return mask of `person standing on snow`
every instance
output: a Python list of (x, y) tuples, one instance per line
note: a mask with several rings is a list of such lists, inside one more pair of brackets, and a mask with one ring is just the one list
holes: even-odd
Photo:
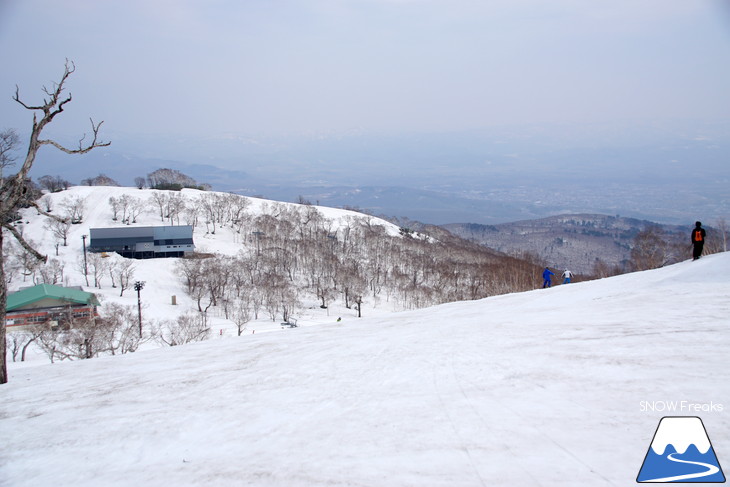
[(706, 235), (705, 229), (701, 228), (701, 222), (697, 221), (695, 227), (692, 231), (691, 236), (691, 240), (693, 247), (693, 260), (698, 260), (702, 253), (705, 239)]
[(561, 277), (564, 277), (563, 284), (567, 284), (571, 282), (571, 278), (573, 277), (573, 273), (567, 269), (566, 268)]
[(543, 288), (550, 287), (551, 287), (551, 276), (556, 275), (547, 267), (546, 267), (542, 275), (544, 281), (543, 284)]

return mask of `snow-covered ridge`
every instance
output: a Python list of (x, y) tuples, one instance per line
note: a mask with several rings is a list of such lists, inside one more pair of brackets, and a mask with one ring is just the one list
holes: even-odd
[[(200, 211), (195, 222), (194, 241), (198, 252), (235, 256), (247, 248), (251, 250), (256, 244), (251, 225), (210, 224), (202, 208), (204, 200), (221, 199), (225, 204), (239, 206), (244, 209), (237, 215), (251, 222), (263, 215), (276, 216), (286, 214), (288, 219), (315, 212), (320, 225), (333, 235), (342, 234), (350, 227), (362, 224), (382, 228), (384, 235), (400, 237), (399, 227), (379, 218), (348, 210), (273, 201), (224, 193), (185, 189), (179, 192), (122, 187), (76, 186), (64, 191), (44, 195), (39, 201), (39, 207), (55, 215), (67, 216), (67, 206), (79, 201), (83, 202), (83, 217), (81, 223), (70, 225), (63, 246), (63, 239), (54, 234), (48, 226), (51, 219), (30, 208), (21, 210), (21, 218), (14, 223), (26, 240), (47, 257), (57, 270), (62, 268), (62, 278), (58, 284), (68, 286), (82, 286), (85, 290), (96, 293), (104, 303), (136, 306), (136, 297), (133, 292), (126, 292), (122, 297), (108, 275), (102, 276), (99, 288), (83, 274), (83, 246), (92, 228), (122, 227), (128, 224), (133, 226), (190, 225), (194, 216), (180, 211), (171, 218), (162, 212), (157, 201), (160, 196), (180, 198), (189, 206), (198, 205)], [(171, 319), (197, 309), (176, 269), (179, 259), (153, 259), (134, 262), (134, 280), (146, 282), (143, 294), (144, 315), (150, 320)], [(9, 259), (6, 266), (6, 274), (11, 277), (9, 292), (34, 284), (33, 277), (22, 269), (17, 259)], [(331, 317), (329, 311), (320, 309), (315, 299), (303, 301), (303, 309), (312, 309), (311, 316), (299, 316), (303, 324), (318, 324), (336, 319), (337, 315)], [(224, 316), (221, 310), (212, 309), (209, 315), (212, 330), (219, 335), (233, 332), (233, 323)], [(142, 208), (133, 212), (118, 210), (115, 221), (110, 198), (118, 200), (125, 198)], [(280, 330), (279, 323), (261, 316), (259, 324), (251, 325), (251, 331)], [(5, 239), (5, 252), (13, 254), (14, 239)], [(123, 259), (115, 254), (106, 259), (110, 265)], [(332, 313), (354, 313), (351, 309), (338, 310), (333, 308)], [(391, 312), (390, 308), (383, 307), (370, 312)], [(174, 298), (177, 305), (171, 306)]]
[[(188, 202), (210, 195), (230, 195), (225, 193), (187, 189), (177, 192), (124, 187), (76, 186), (60, 192), (48, 194), (43, 197), (50, 199), (54, 213), (61, 214), (64, 201), (80, 198), (84, 201), (85, 211), (83, 222), (72, 227), (68, 237), (70, 242), (80, 241), (82, 235), (88, 235), (90, 228), (112, 227), (126, 225), (121, 220), (113, 221), (109, 198), (125, 196), (140, 199), (146, 209), (142, 212), (133, 225), (140, 226), (149, 226), (170, 225), (169, 220), (160, 218), (153, 196), (160, 193), (179, 195)], [(195, 231), (195, 239), (205, 239), (203, 244), (208, 251), (232, 255), (238, 250), (240, 239), (229, 226), (212, 236), (207, 230), (202, 218)], [(384, 220), (348, 210), (317, 206), (312, 206), (326, 219), (332, 221), (332, 229), (336, 231), (354, 219), (369, 219), (373, 224), (383, 226), (389, 235), (399, 235), (399, 227)], [(55, 242), (48, 230), (44, 228), (45, 217), (38, 218), (34, 209), (24, 209), (22, 215), (29, 224), (23, 228), (45, 253), (53, 255)], [(273, 201), (237, 195), (232, 195), (246, 201), (246, 213), (253, 216), (272, 213), (276, 207), (293, 208), (303, 208), (300, 204)], [(185, 224), (185, 217), (180, 215), (172, 224)], [(46, 205), (41, 203), (42, 208)]]

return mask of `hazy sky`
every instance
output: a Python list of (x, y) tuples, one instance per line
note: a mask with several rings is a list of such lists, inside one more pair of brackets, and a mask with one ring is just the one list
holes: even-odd
[(30, 115), (10, 99), (18, 83), (23, 100), (39, 102), (42, 86), (60, 78), (65, 57), (75, 61), (77, 69), (68, 86), (75, 97), (64, 116), (64, 130), (84, 130), (89, 116), (105, 122), (106, 133), (278, 134), (357, 130), (378, 132), (447, 131), (480, 128), (503, 124), (687, 119), (708, 120), (727, 118), (730, 101), (730, 11), (721, 0), (204, 0), (0, 0), (0, 128), (30, 126)]

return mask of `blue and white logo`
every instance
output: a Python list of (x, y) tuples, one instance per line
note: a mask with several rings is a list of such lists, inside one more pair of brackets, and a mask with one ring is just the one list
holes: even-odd
[(664, 417), (660, 421), (637, 478), (637, 482), (644, 483), (693, 482), (708, 483), (724, 483), (726, 480), (706, 431), (704, 425), (699, 417)]

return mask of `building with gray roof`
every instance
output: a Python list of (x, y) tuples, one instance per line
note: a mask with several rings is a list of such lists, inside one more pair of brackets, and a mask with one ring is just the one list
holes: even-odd
[(119, 227), (90, 229), (90, 242), (87, 250), (94, 252), (115, 252), (125, 257), (142, 259), (147, 258), (172, 257), (182, 257), (194, 251), (193, 232), (192, 226), (186, 225), (178, 226), (128, 227)]

